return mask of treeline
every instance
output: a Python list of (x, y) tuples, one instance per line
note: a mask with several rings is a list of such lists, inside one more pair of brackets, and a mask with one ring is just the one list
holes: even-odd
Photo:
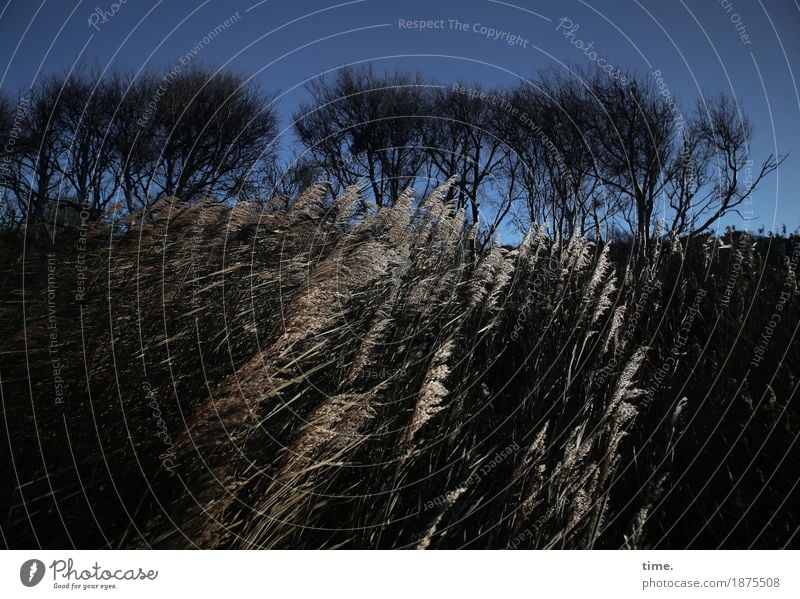
[(103, 76), (96, 71), (50, 76), (20, 95), (16, 103), (0, 97), (0, 128), (6, 141), (0, 164), (4, 220), (11, 228), (42, 221), (70, 225), (82, 220), (97, 221), (114, 205), (130, 214), (151, 208), (165, 197), (176, 196), (188, 199), (250, 197), (256, 193), (256, 183), (275, 163), (274, 143), (278, 121), (269, 96), (242, 75), (193, 68), (161, 74), (152, 71), (136, 76), (119, 72)]
[(450, 196), (471, 222), (481, 221), (486, 238), (505, 223), (524, 231), (530, 224), (548, 225), (551, 235), (568, 238), (580, 231), (598, 239), (622, 233), (644, 241), (658, 228), (684, 235), (699, 234), (744, 203), (758, 184), (781, 164), (778, 156), (756, 163), (748, 153), (753, 129), (735, 101), (725, 95), (701, 98), (691, 110), (682, 111), (663, 79), (630, 74), (615, 78), (602, 71), (577, 71), (577, 76), (546, 72), (507, 88), (441, 84), (417, 74), (348, 67), (308, 85), (310, 99), (295, 111), (292, 124), (296, 138), (282, 149), (296, 148), (293, 160), (279, 160), (277, 115), (272, 96), (243, 75), (198, 68), (140, 75), (83, 73), (49, 77), (14, 101), (0, 100), (0, 131), (6, 140), (0, 165), (4, 218), (14, 226), (42, 220), (99, 219), (113, 206), (132, 214), (150, 209), (171, 195), (186, 201), (285, 197), (287, 202), (313, 181), (327, 180), (331, 198), (351, 184), (363, 183), (367, 203), (387, 206), (407, 188), (416, 187), (422, 195), (454, 174), (459, 178)]
[(600, 238), (619, 230), (645, 240), (661, 219), (663, 229), (689, 235), (700, 233), (745, 202), (759, 183), (781, 163), (772, 155), (758, 165), (747, 152), (753, 128), (733, 99), (723, 95), (701, 99), (688, 112), (682, 112), (663, 81), (630, 73), (624, 78), (614, 78), (601, 71), (578, 71), (578, 78), (551, 71), (507, 89), (485, 89), (479, 86), (445, 85), (401, 73), (378, 75), (369, 68), (340, 70), (334, 77), (310, 85), (311, 100), (295, 113), (296, 133), (306, 150), (307, 165), (329, 174), (339, 190), (364, 178), (377, 205), (389, 204), (402, 190), (422, 180), (426, 187), (456, 175), (460, 178), (450, 194), (473, 218), (488, 221), (491, 233), (509, 214), (519, 219), (522, 230), (529, 224), (549, 224), (552, 234), (570, 239), (579, 230)]

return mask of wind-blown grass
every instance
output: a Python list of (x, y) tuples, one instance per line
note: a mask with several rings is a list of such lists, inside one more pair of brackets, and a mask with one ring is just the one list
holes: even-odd
[[(536, 228), (513, 250), (496, 244), (476, 251), (476, 228), (444, 201), (444, 188), (417, 203), (409, 191), (390, 207), (366, 213), (356, 187), (329, 203), (321, 186), (298, 197), (292, 210), (171, 202), (153, 222), (119, 235), (98, 224), (88, 232), (85, 253), (68, 234), (51, 245), (10, 239), (3, 279), (0, 379), (7, 439), (3, 452), (2, 536), (8, 546), (316, 548), (349, 547), (456, 548), (776, 547), (797, 544), (800, 466), (797, 459), (798, 298), (790, 257), (797, 241), (735, 236), (722, 251), (715, 240), (660, 239), (644, 261), (626, 248), (582, 238), (555, 241)], [(784, 291), (789, 291), (760, 366), (749, 365)], [(53, 355), (66, 382), (63, 404), (53, 402)], [(74, 299), (82, 264), (88, 277), (83, 301)]]

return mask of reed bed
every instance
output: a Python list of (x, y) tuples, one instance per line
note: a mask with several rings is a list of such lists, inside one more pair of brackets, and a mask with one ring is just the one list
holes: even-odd
[[(390, 207), (366, 211), (357, 187), (332, 200), (321, 185), (308, 189), (287, 210), (276, 202), (259, 205), (168, 202), (148, 223), (94, 224), (84, 231), (3, 239), (0, 383), (6, 437), (0, 449), (3, 542), (12, 547), (398, 548), (641, 548), (797, 546), (800, 517), (797, 386), (798, 364), (797, 239), (735, 235), (686, 239), (658, 237), (645, 257), (625, 243), (606, 243), (587, 238), (555, 239), (534, 227), (515, 248), (484, 239), (447, 201), (447, 184), (419, 201), (408, 190)], [(779, 310), (779, 327), (769, 324)]]

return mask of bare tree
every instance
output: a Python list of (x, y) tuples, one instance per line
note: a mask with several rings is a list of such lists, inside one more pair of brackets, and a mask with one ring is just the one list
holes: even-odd
[(567, 79), (555, 72), (541, 74), (535, 88), (526, 83), (514, 89), (512, 99), (514, 109), (504, 135), (514, 150), (508, 155), (506, 171), (509, 175), (509, 182), (520, 186), (526, 198), (531, 221), (550, 224), (554, 233), (565, 238), (591, 227), (599, 236), (603, 207), (607, 205), (597, 192), (598, 182), (594, 174), (595, 157), (585, 132), (591, 121), (591, 108), (578, 81)]
[(14, 162), (14, 147), (16, 143), (16, 137), (19, 131), (15, 122), (15, 116), (17, 108), (12, 101), (4, 92), (0, 91), (0, 144), (0, 194), (1, 203), (0, 207), (0, 224), (1, 228), (17, 229), (21, 219), (13, 193), (10, 188), (10, 184), (13, 180)]
[(274, 145), (277, 132), (277, 120), (269, 98), (241, 75), (194, 68), (166, 81), (154, 117), (154, 137), (159, 153), (147, 185), (149, 199), (157, 200), (162, 197), (173, 196), (189, 201), (202, 197), (229, 197), (237, 195), (252, 179), (259, 164), (273, 162), (275, 155)]
[(618, 194), (623, 203), (622, 212), (644, 252), (652, 229), (654, 209), (659, 196), (665, 189), (666, 181), (663, 175), (674, 154), (674, 111), (671, 105), (657, 93), (649, 81), (630, 76), (624, 80), (596, 72), (589, 78), (587, 103), (593, 108), (594, 119), (587, 126), (587, 138), (595, 154), (595, 174), (600, 184), (613, 194)]
[(493, 90), (487, 92), (479, 86), (454, 85), (450, 87), (436, 89), (433, 93), (431, 118), (422, 123), (425, 151), (440, 180), (444, 180), (453, 175), (458, 175), (458, 184), (450, 190), (451, 198), (457, 199), (457, 207), (470, 207), (473, 223), (479, 220), (481, 192), (490, 190), (504, 196), (496, 207), (496, 212), (507, 211), (510, 206), (502, 187), (497, 185), (501, 165), (508, 148), (502, 137), (508, 103), (506, 94)]
[(30, 91), (18, 96), (18, 109), (13, 117), (17, 134), (13, 148), (8, 155), (4, 156), (5, 166), (2, 184), (14, 198), (16, 209), (23, 222), (34, 222), (45, 219), (49, 214), (51, 202), (56, 198), (60, 182), (61, 169), (59, 164), (57, 107), (64, 81), (62, 77), (51, 76), (42, 80)]
[(391, 205), (401, 191), (413, 184), (421, 169), (425, 157), (422, 150), (424, 125), (422, 121), (428, 113), (427, 85), (420, 75), (413, 76), (400, 73), (378, 75), (369, 67), (359, 68), (345, 67), (333, 77), (316, 81), (308, 87), (313, 101), (301, 105), (294, 117), (297, 136), (318, 164), (331, 178), (335, 190), (357, 183), (362, 178), (367, 179), (376, 205)]
[(681, 141), (681, 149), (668, 176), (670, 205), (674, 213), (672, 229), (680, 233), (694, 235), (703, 233), (723, 216), (732, 212), (741, 215), (739, 208), (767, 176), (778, 168), (785, 158), (771, 155), (757, 167), (749, 152), (749, 145), (753, 136), (752, 125), (732, 99), (722, 94), (704, 101), (698, 101)]
[(59, 156), (58, 167), (64, 184), (59, 195), (60, 205), (87, 214), (90, 219), (98, 219), (119, 191), (119, 179), (111, 168), (113, 157), (109, 141), (109, 131), (114, 112), (114, 89), (101, 79), (99, 73), (75, 73), (63, 83), (57, 113), (55, 144)]
[(124, 73), (114, 73), (109, 82), (109, 101), (114, 107), (114, 113), (110, 124), (109, 143), (111, 150), (111, 169), (119, 180), (126, 209), (130, 214), (147, 206), (147, 192), (151, 178), (156, 170), (156, 164), (159, 154), (159, 148), (156, 134), (157, 126), (151, 114), (149, 104), (157, 96), (160, 80), (154, 72), (145, 72), (137, 77)]

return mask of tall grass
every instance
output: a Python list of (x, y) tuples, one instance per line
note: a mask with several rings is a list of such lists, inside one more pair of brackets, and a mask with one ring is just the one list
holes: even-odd
[[(446, 201), (446, 185), (417, 203), (408, 191), (391, 207), (365, 213), (356, 187), (329, 203), (322, 187), (310, 188), (289, 209), (171, 203), (153, 220), (120, 236), (94, 224), (84, 242), (66, 235), (51, 244), (11, 239), (4, 268), (0, 368), (4, 421), (9, 434), (3, 451), (2, 537), (8, 546), (315, 548), (350, 547), (458, 548), (774, 547), (797, 544), (800, 466), (797, 456), (798, 296), (790, 258), (798, 241), (734, 236), (723, 250), (717, 240), (660, 239), (644, 260), (623, 245), (603, 244), (581, 237), (558, 241), (533, 228), (513, 250), (494, 243), (479, 252), (476, 231)], [(760, 366), (749, 364), (783, 292), (790, 290)], [(66, 390), (63, 403), (54, 403), (52, 332)], [(84, 300), (75, 301), (78, 266), (88, 274)]]

